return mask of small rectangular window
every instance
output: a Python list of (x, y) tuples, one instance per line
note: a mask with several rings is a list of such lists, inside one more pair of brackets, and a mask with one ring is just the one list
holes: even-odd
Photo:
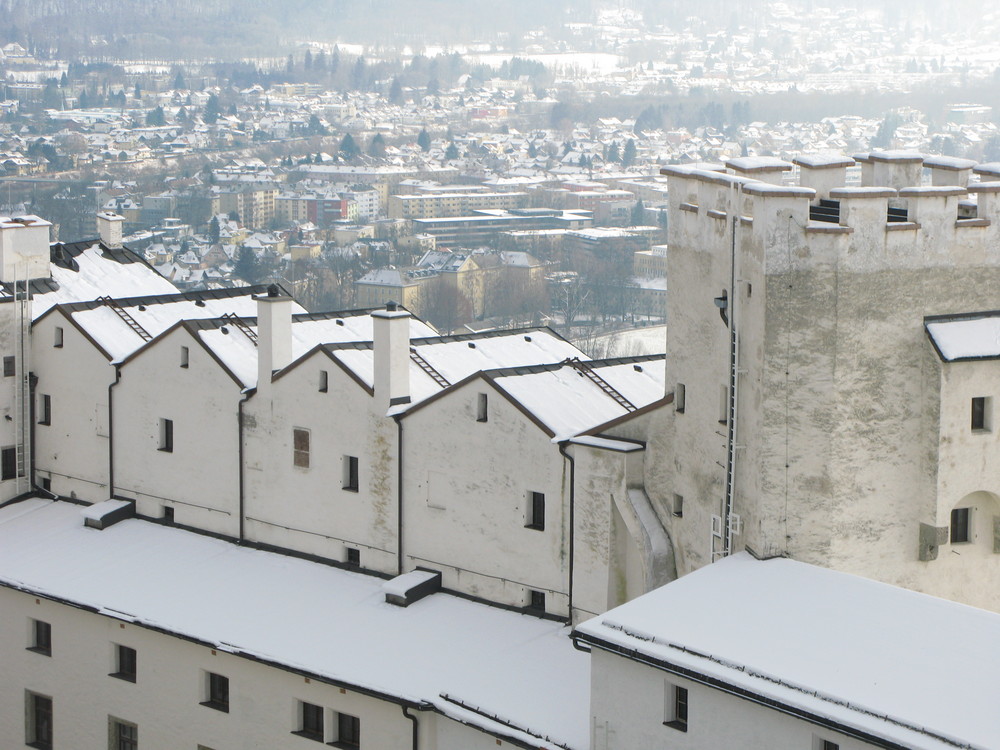
[(17, 453), (15, 447), (11, 446), (0, 449), (0, 479), (7, 480), (16, 478), (19, 474), (17, 466)]
[(15, 376), (16, 370), (16, 360), (14, 356), (3, 356), (3, 377), (11, 377)]
[(136, 650), (127, 646), (115, 644), (115, 671), (110, 676), (132, 682), (136, 682), (137, 668), (137, 655)]
[(159, 437), (158, 450), (165, 452), (173, 452), (173, 420), (162, 418), (159, 421)]
[(206, 675), (205, 693), (206, 699), (199, 705), (201, 705), (225, 712), (229, 711), (229, 678), (215, 673), (207, 672)]
[(989, 431), (991, 427), (990, 410), (992, 398), (984, 397), (974, 397), (971, 401), (971, 429), (974, 431)]
[(950, 541), (952, 544), (961, 543), (966, 543), (971, 540), (970, 517), (970, 508), (966, 507), (964, 508), (956, 508), (951, 511), (950, 522)]
[(674, 400), (675, 412), (680, 413), (684, 413), (685, 409), (686, 393), (686, 388), (684, 383), (677, 383), (675, 387), (674, 396)]
[(821, 740), (820, 750), (839, 750), (840, 747), (839, 744), (829, 740)]
[(360, 722), (358, 717), (343, 713), (337, 713), (337, 735), (335, 740), (332, 744), (333, 746), (347, 750), (353, 750), (360, 747)]
[(348, 565), (360, 566), (360, 554), (359, 549), (355, 548), (346, 548), (346, 560)]
[(25, 696), (26, 702), (26, 736), (25, 741), (28, 746), (42, 750), (50, 750), (53, 746), (53, 710), (51, 697), (35, 694), (28, 691)]
[(322, 742), (324, 739), (324, 708), (321, 706), (301, 701), (299, 703), (299, 728), (295, 733), (304, 737)]
[(324, 370), (320, 370), (319, 375), (319, 392), (325, 393), (328, 392), (328, 371)]
[(162, 518), (166, 523), (170, 524), (174, 523), (175, 517), (175, 511), (174, 507), (168, 506), (162, 506)]
[(484, 393), (480, 393), (477, 397), (477, 421), (483, 423), (488, 422), (488, 394)]
[(38, 424), (43, 425), (51, 425), (51, 396), (47, 394), (40, 394), (39, 414), (38, 419)]
[(528, 510), (526, 528), (538, 530), (544, 530), (545, 526), (545, 498), (544, 493), (532, 491), (528, 491)]
[(309, 430), (300, 428), (293, 428), (293, 466), (304, 468), (309, 468), (310, 462), (310, 434)]
[(688, 727), (688, 689), (666, 682), (664, 700), (664, 725), (680, 731), (686, 732)]
[(109, 717), (109, 743), (111, 750), (138, 750), (138, 730), (135, 724), (117, 719), (113, 717)]
[(354, 456), (343, 456), (342, 483), (342, 489), (355, 492), (359, 491), (359, 476), (358, 457)]
[(58, 326), (54, 328), (54, 348), (63, 348), (64, 334), (63, 328)]
[(47, 622), (33, 619), (31, 622), (31, 641), (29, 650), (51, 657), (51, 625)]
[(528, 603), (528, 609), (544, 613), (546, 605), (546, 597), (544, 592), (536, 590), (529, 590)]
[(189, 368), (189, 347), (185, 346), (181, 346), (180, 359), (180, 367), (185, 369)]
[(683, 517), (683, 496), (674, 493), (673, 500), (672, 515), (675, 517)]

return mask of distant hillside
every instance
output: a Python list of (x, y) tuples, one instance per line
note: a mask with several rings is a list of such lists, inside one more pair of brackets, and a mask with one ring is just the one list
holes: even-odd
[(4, 21), (0, 39), (30, 44), (39, 50), (58, 49), (61, 56), (138, 56), (236, 57), (287, 52), (290, 45), (298, 41), (357, 42), (384, 46), (489, 42), (542, 26), (558, 30), (566, 21), (579, 20), (592, 3), (578, 0), (507, 0), (487, 3), (462, 0), (195, 0), (0, 0)]

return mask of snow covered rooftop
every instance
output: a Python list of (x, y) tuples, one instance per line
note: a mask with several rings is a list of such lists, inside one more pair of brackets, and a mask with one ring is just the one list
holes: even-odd
[(1000, 357), (1000, 312), (989, 312), (971, 315), (925, 318), (925, 328), (939, 354), (944, 361), (951, 361)]
[[(64, 264), (50, 263), (51, 276), (56, 288), (43, 290), (36, 289), (32, 296), (32, 315), (35, 320), (55, 304), (94, 300), (101, 296), (128, 297), (178, 293), (176, 287), (135, 256), (123, 251), (106, 251), (97, 240), (92, 242), (58, 246), (73, 260)], [(11, 293), (7, 292), (3, 295), (9, 297)]]
[[(575, 649), (560, 623), (503, 610), (437, 592), (404, 608), (386, 604), (381, 579), (273, 553), (253, 550), (212, 538), (135, 519), (126, 520), (101, 531), (84, 527), (78, 505), (32, 498), (0, 509), (0, 585), (93, 609), (102, 614), (196, 640), (229, 652), (258, 658), (405, 701), (423, 704), (459, 721), (540, 748), (566, 747), (583, 750), (589, 745), (589, 657)], [(518, 730), (486, 717), (499, 716)]]
[[(1000, 693), (1000, 615), (858, 577), (786, 559), (759, 561), (743, 552), (697, 571), (580, 625), (577, 630), (584, 640), (604, 642), (705, 675), (785, 704), (914, 749), (929, 750), (960, 747), (1000, 748), (1000, 715), (994, 701)], [(726, 602), (727, 611), (739, 613), (737, 618), (721, 617), (711, 602)], [(928, 646), (942, 643), (945, 651)]]
[[(665, 363), (664, 354), (589, 362), (581, 367), (568, 363), (553, 367), (488, 373), (494, 384), (520, 403), (552, 432), (554, 442), (566, 440), (584, 431), (626, 415), (664, 397)], [(593, 378), (586, 375), (588, 370), (606, 383), (618, 396), (611, 395)], [(631, 404), (632, 408), (625, 406), (622, 400)]]
[[(127, 315), (153, 338), (164, 332), (179, 321), (206, 318), (216, 318), (226, 314), (233, 314), (243, 318), (256, 318), (258, 305), (253, 296), (267, 293), (263, 286), (185, 293), (115, 300)], [(77, 324), (115, 360), (119, 362), (148, 341), (112, 308), (102, 304), (78, 304), (68, 306), (67, 311)], [(304, 308), (293, 302), (293, 313), (305, 313)]]

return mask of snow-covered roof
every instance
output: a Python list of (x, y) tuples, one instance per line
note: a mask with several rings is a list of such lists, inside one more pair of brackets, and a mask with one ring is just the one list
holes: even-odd
[[(588, 358), (579, 349), (547, 328), (531, 328), (433, 337), (411, 340), (411, 348), (449, 384), (454, 384), (478, 372), (500, 368), (521, 367), (559, 362), (570, 357)], [(330, 349), (330, 353), (369, 386), (373, 385), (374, 353), (371, 348), (342, 347)], [(410, 362), (409, 381), (411, 403), (393, 408), (395, 413), (401, 413), (441, 391), (444, 387), (411, 358)]]
[[(259, 286), (201, 292), (194, 292), (116, 300), (117, 304), (143, 329), (154, 338), (181, 320), (215, 318), (231, 313), (240, 317), (257, 317), (257, 303), (253, 296), (265, 293), (264, 287)], [(71, 305), (66, 312), (117, 362), (123, 359), (148, 341), (111, 307), (99, 305)], [(304, 308), (293, 302), (293, 312), (304, 313)]]
[[(588, 362), (582, 366), (569, 363), (550, 368), (529, 368), (523, 371), (504, 371), (489, 374), (494, 384), (521, 404), (553, 433), (554, 442), (568, 439), (584, 431), (628, 414), (665, 397), (665, 355), (652, 355)], [(588, 370), (618, 393), (618, 399), (608, 393), (596, 379), (587, 375)], [(633, 408), (623, 405), (622, 400), (629, 402)]]
[[(128, 297), (144, 295), (175, 294), (178, 290), (172, 283), (134, 256), (121, 251), (108, 252), (95, 240), (78, 253), (82, 243), (60, 246), (66, 255), (72, 255), (72, 264), (50, 263), (51, 278), (55, 282), (44, 289), (35, 289), (32, 295), (32, 315), (35, 320), (55, 304), (94, 300), (101, 296)], [(75, 264), (76, 268), (67, 267)]]
[[(585, 640), (597, 640), (716, 679), (774, 701), (911, 748), (925, 750), (1000, 747), (1000, 715), (994, 704), (1000, 692), (1000, 657), (995, 646), (1000, 640), (1000, 615), (839, 572), (781, 558), (761, 561), (741, 552), (681, 578), (578, 626)], [(727, 611), (740, 613), (737, 618), (720, 617), (717, 609), (706, 602), (725, 602)], [(946, 636), (946, 652), (928, 654), (928, 644), (940, 642)]]
[[(100, 531), (84, 527), (79, 505), (31, 498), (0, 509), (0, 585), (96, 610), (99, 614), (200, 641), (224, 651), (241, 654), (428, 707), (464, 723), (541, 748), (565, 747), (582, 750), (588, 746), (589, 658), (574, 648), (562, 623), (510, 612), (443, 593), (432, 594), (404, 608), (386, 603), (381, 579), (279, 554), (249, 549), (221, 540), (132, 518)], [(518, 730), (490, 719), (489, 715), (501, 717)]]
[(950, 361), (1000, 357), (1000, 312), (989, 312), (977, 314), (960, 316), (944, 316), (925, 319), (925, 328), (934, 345), (944, 361)]

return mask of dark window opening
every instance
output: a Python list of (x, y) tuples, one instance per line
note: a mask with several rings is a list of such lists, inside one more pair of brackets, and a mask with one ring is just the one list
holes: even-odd
[(985, 397), (974, 397), (971, 401), (971, 429), (974, 431), (984, 431), (989, 429), (988, 416), (988, 399)]
[(159, 441), (158, 450), (165, 452), (173, 452), (173, 420), (162, 418), (159, 421)]
[(138, 750), (138, 733), (136, 725), (115, 719), (111, 719), (110, 733), (111, 737), (111, 746), (112, 750)]
[(41, 425), (51, 425), (51, 396), (47, 394), (40, 394), (40, 405), (38, 423)]
[(966, 543), (971, 540), (970, 525), (970, 508), (956, 508), (951, 511), (950, 526), (950, 541), (952, 544), (959, 543)]
[(11, 377), (15, 376), (16, 368), (16, 360), (14, 356), (3, 356), (3, 377)]
[(293, 429), (293, 465), (302, 468), (309, 468), (310, 464), (310, 431), (300, 428)]
[(51, 625), (47, 622), (36, 620), (32, 620), (32, 638), (29, 650), (51, 657), (51, 648), (52, 644), (51, 637)]
[(110, 675), (117, 678), (133, 682), (136, 682), (137, 668), (137, 654), (135, 649), (121, 645), (116, 645), (116, 671)]
[(544, 592), (535, 590), (529, 590), (529, 600), (528, 609), (544, 613), (546, 604), (546, 597)]
[(358, 717), (353, 716), (343, 713), (337, 713), (337, 738), (331, 745), (348, 750), (353, 750), (360, 747), (360, 722)]
[(300, 702), (300, 724), (297, 734), (304, 737), (322, 742), (324, 739), (324, 711), (323, 707), (305, 702)]
[(229, 681), (228, 677), (213, 673), (207, 673), (207, 699), (201, 705), (225, 712), (229, 712)]
[(488, 394), (480, 393), (477, 397), (477, 421), (483, 423), (488, 422)]
[(343, 456), (343, 474), (342, 489), (355, 492), (359, 491), (359, 476), (358, 457), (354, 456)]
[(666, 709), (666, 715), (664, 723), (667, 726), (680, 731), (686, 732), (688, 727), (688, 689), (674, 685), (668, 685), (668, 693)]
[(532, 491), (529, 494), (529, 510), (526, 528), (538, 530), (544, 530), (545, 526), (545, 498), (544, 493)]
[(28, 720), (26, 742), (28, 746), (42, 750), (50, 750), (53, 746), (53, 715), (52, 698), (31, 693), (27, 693), (27, 705)]
[(347, 548), (347, 564), (355, 566), (360, 566), (360, 553), (359, 549), (355, 548)]

